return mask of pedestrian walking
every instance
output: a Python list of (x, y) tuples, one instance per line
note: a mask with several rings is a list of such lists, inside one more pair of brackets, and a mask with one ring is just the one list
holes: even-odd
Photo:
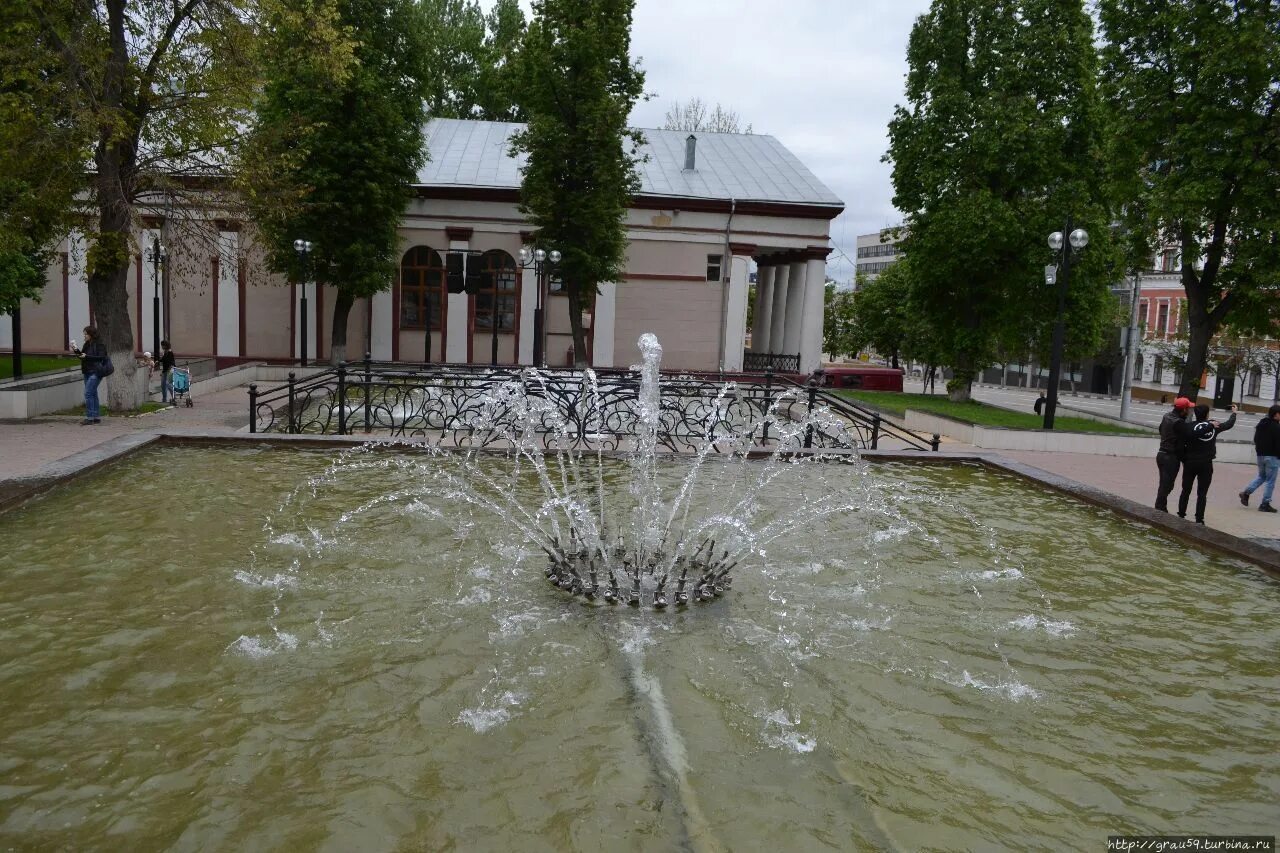
[(1231, 417), (1224, 423), (1209, 420), (1209, 405), (1199, 404), (1194, 408), (1195, 418), (1194, 424), (1185, 420), (1175, 425), (1175, 432), (1183, 444), (1183, 470), (1182, 485), (1179, 501), (1178, 516), (1185, 518), (1192, 489), (1196, 487), (1197, 497), (1194, 522), (1203, 524), (1208, 492), (1213, 478), (1213, 460), (1216, 455), (1216, 441), (1218, 434), (1233, 428), (1236, 418), (1236, 404), (1231, 404)]
[(1044, 407), (1047, 401), (1045, 394), (1042, 391), (1039, 396), (1033, 404), (1034, 411), (1037, 416), (1042, 415)]
[(1193, 401), (1185, 397), (1178, 397), (1174, 402), (1172, 409), (1164, 415), (1159, 426), (1160, 443), (1156, 459), (1159, 476), (1159, 482), (1155, 505), (1156, 510), (1168, 512), (1167, 500), (1174, 487), (1181, 464), (1179, 453), (1179, 439), (1175, 431), (1175, 426), (1185, 421), (1188, 413), (1194, 406)]
[(172, 375), (176, 362), (169, 340), (161, 340), (161, 354), (156, 361), (161, 370), (161, 387), (162, 403), (169, 402), (173, 396)]
[(1250, 496), (1259, 486), (1263, 486), (1262, 502), (1259, 507), (1259, 511), (1269, 513), (1277, 512), (1271, 502), (1280, 466), (1280, 405), (1273, 405), (1255, 427), (1254, 438), (1258, 475), (1238, 495), (1243, 506), (1248, 506)]
[(101, 422), (98, 388), (101, 381), (110, 372), (108, 368), (109, 362), (108, 353), (104, 343), (100, 339), (96, 326), (87, 326), (83, 329), (84, 341), (83, 347), (77, 347), (72, 340), (71, 350), (80, 358), (84, 384), (85, 418), (81, 421), (81, 425), (95, 425)]

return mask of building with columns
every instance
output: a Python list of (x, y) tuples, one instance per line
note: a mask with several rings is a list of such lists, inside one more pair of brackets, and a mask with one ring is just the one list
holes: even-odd
[[(646, 143), (639, 152), (641, 188), (626, 216), (628, 251), (621, 281), (605, 282), (583, 319), (588, 331), (589, 363), (601, 367), (626, 367), (641, 360), (635, 341), (644, 331), (656, 333), (664, 345), (665, 368), (736, 371), (743, 369), (749, 279), (753, 263), (760, 267), (752, 352), (798, 356), (799, 370), (814, 370), (821, 359), (823, 293), (830, 224), (844, 204), (772, 136), (645, 130)], [(518, 209), (522, 159), (510, 154), (510, 138), (518, 124), (433, 119), (423, 133), (431, 160), (420, 171), (400, 229), (399, 272), (389, 289), (355, 304), (348, 319), (347, 352), (352, 359), (370, 351), (375, 359), (459, 363), (533, 364), (535, 308), (545, 304), (545, 361), (554, 367), (572, 360), (568, 304), (551, 265), (540, 289), (533, 265), (521, 265), (521, 250), (538, 244), (531, 225)], [(213, 357), (221, 367), (246, 361), (287, 361), (302, 356), (303, 310), (307, 311), (307, 357), (327, 360), (335, 292), (331, 286), (290, 282), (265, 270), (254, 247), (252, 224), (207, 216), (203, 239), (178, 241), (161, 215), (141, 222), (128, 279), (130, 313), (137, 351), (152, 350), (154, 304), (158, 304), (162, 332), (182, 359)], [(61, 352), (91, 319), (84, 269), (85, 240), (74, 233), (61, 245), (41, 299), (22, 304), (24, 352)], [(465, 257), (467, 292), (449, 293), (449, 265)], [(166, 267), (157, 267), (147, 251), (160, 238), (170, 250)], [(11, 323), (0, 319), (0, 351), (12, 347)]]

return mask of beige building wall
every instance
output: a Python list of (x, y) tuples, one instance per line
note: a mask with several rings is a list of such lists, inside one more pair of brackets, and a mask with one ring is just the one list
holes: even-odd
[[(727, 242), (758, 246), (757, 257), (827, 245), (829, 223), (823, 219), (681, 210), (676, 200), (671, 209), (633, 208), (626, 217), (630, 241), (623, 279), (612, 286), (607, 309), (592, 317), (589, 335), (593, 364), (623, 367), (639, 362), (636, 340), (644, 331), (657, 334), (665, 347), (664, 366), (673, 369), (716, 370), (721, 364), (727, 289), (725, 282), (732, 268)], [(295, 306), (300, 293), (282, 277), (267, 274), (253, 244), (251, 227), (239, 232), (237, 264), (244, 284), (220, 290), (218, 313), (243, 310), (243, 358), (285, 360), (298, 357)], [(465, 248), (481, 252), (499, 248), (516, 258), (533, 229), (511, 201), (416, 199), (409, 205), (400, 233), (400, 256), (416, 245), (426, 245), (443, 255), (451, 246), (446, 229), (471, 229)], [(175, 350), (185, 359), (213, 355), (216, 333), (213, 309), (213, 249), (209, 247), (170, 265), (167, 321)], [(424, 331), (399, 329), (399, 277), (388, 292), (369, 300), (357, 300), (349, 318), (347, 356), (356, 361), (368, 350), (377, 357), (419, 362), (423, 357)], [(49, 271), (43, 303), (24, 303), (24, 348), (32, 352), (65, 350), (62, 263), (55, 263)], [(473, 325), (474, 307), (468, 296), (465, 311), (454, 311), (443, 335), (433, 331), (431, 361), (444, 362), (446, 351), (470, 353), (472, 362), (488, 362), (492, 337)], [(532, 271), (517, 276), (522, 289), (516, 335), (499, 334), (500, 362), (527, 361), (532, 350), (532, 317), (536, 294)], [(567, 298), (551, 293), (546, 298), (547, 364), (564, 365), (571, 342)], [(319, 297), (313, 287), (308, 290), (312, 308), (323, 307), (321, 318), (309, 331), (323, 359), (330, 354), (329, 330), (336, 293), (328, 286)], [(139, 351), (151, 348), (150, 329), (139, 329), (137, 258), (128, 273), (129, 311)], [(707, 281), (707, 255), (721, 255), (721, 281)], [(150, 300), (149, 272), (144, 268), (142, 300)], [(611, 351), (595, 352), (596, 337)], [(225, 304), (233, 292), (237, 304)]]
[[(23, 350), (33, 353), (63, 353), (67, 351), (67, 339), (72, 336), (80, 338), (80, 329), (68, 330), (65, 325), (66, 302), (63, 293), (63, 277), (65, 264), (69, 262), (63, 257), (58, 257), (46, 271), (46, 283), (39, 302), (29, 299), (22, 300), (22, 317)], [(1, 323), (8, 323), (7, 317)]]

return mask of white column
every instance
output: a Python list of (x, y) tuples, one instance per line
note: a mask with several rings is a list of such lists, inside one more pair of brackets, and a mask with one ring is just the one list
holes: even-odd
[(518, 363), (525, 365), (533, 365), (534, 337), (534, 320), (537, 298), (537, 280), (533, 266), (521, 268), (519, 351)]
[[(468, 313), (470, 297), (466, 292), (458, 294), (447, 294), (446, 317), (447, 329), (446, 350), (443, 359), (449, 363), (466, 363), (468, 359), (468, 347), (470, 334)], [(469, 249), (469, 240), (449, 240), (449, 250), (465, 252)], [(488, 362), (487, 357), (484, 362)]]
[(725, 332), (725, 349), (722, 356), (722, 362), (726, 371), (741, 371), (743, 366), (745, 341), (749, 268), (749, 257), (735, 254), (731, 256), (728, 297), (726, 301)]
[(806, 373), (811, 373), (821, 365), (822, 352), (826, 266), (825, 258), (811, 256), (806, 265), (806, 283), (802, 314), (802, 325), (800, 343), (800, 371)]
[(217, 338), (215, 342), (215, 355), (239, 356), (239, 289), (238, 285), (239, 271), (239, 232), (223, 232), (219, 233), (218, 247), (219, 257), (219, 281), (214, 284), (218, 289), (218, 299)]
[(86, 276), (85, 241), (82, 233), (78, 231), (71, 231), (68, 244), (68, 268), (67, 312), (70, 337), (83, 346), (83, 328), (89, 324), (89, 299)]
[(806, 279), (806, 266), (803, 260), (790, 263), (788, 276), (789, 284), (786, 300), (786, 312), (783, 347), (779, 352), (790, 355), (799, 353)]
[(769, 343), (770, 319), (772, 311), (773, 283), (774, 266), (759, 266), (758, 271), (752, 340), (752, 353), (767, 353)]
[(593, 348), (593, 367), (615, 367), (616, 309), (616, 295), (618, 284), (610, 282), (600, 284), (595, 303), (595, 312), (592, 319), (594, 329)]
[(768, 352), (775, 353), (782, 353), (784, 340), (789, 268), (786, 264), (780, 264), (774, 267), (773, 286), (770, 319), (770, 329), (768, 337)]
[(391, 290), (386, 290), (373, 294), (371, 307), (372, 315), (370, 352), (373, 360), (390, 361), (392, 357), (393, 317), (393, 302)]

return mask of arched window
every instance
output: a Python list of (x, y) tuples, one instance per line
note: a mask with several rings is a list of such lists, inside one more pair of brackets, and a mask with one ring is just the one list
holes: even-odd
[(1132, 379), (1137, 381), (1141, 381), (1143, 377), (1144, 360), (1142, 353), (1138, 353), (1135, 355), (1134, 368)]
[(481, 287), (474, 295), (474, 326), (476, 330), (493, 331), (495, 320), (498, 334), (510, 334), (516, 330), (517, 311), (519, 291), (518, 271), (514, 260), (510, 254), (501, 250), (490, 250), (481, 256), (482, 274)]
[(445, 286), (445, 268), (439, 253), (427, 246), (415, 246), (404, 254), (401, 265), (400, 327), (404, 329), (426, 329), (429, 316), (431, 330), (439, 331), (442, 327)]

